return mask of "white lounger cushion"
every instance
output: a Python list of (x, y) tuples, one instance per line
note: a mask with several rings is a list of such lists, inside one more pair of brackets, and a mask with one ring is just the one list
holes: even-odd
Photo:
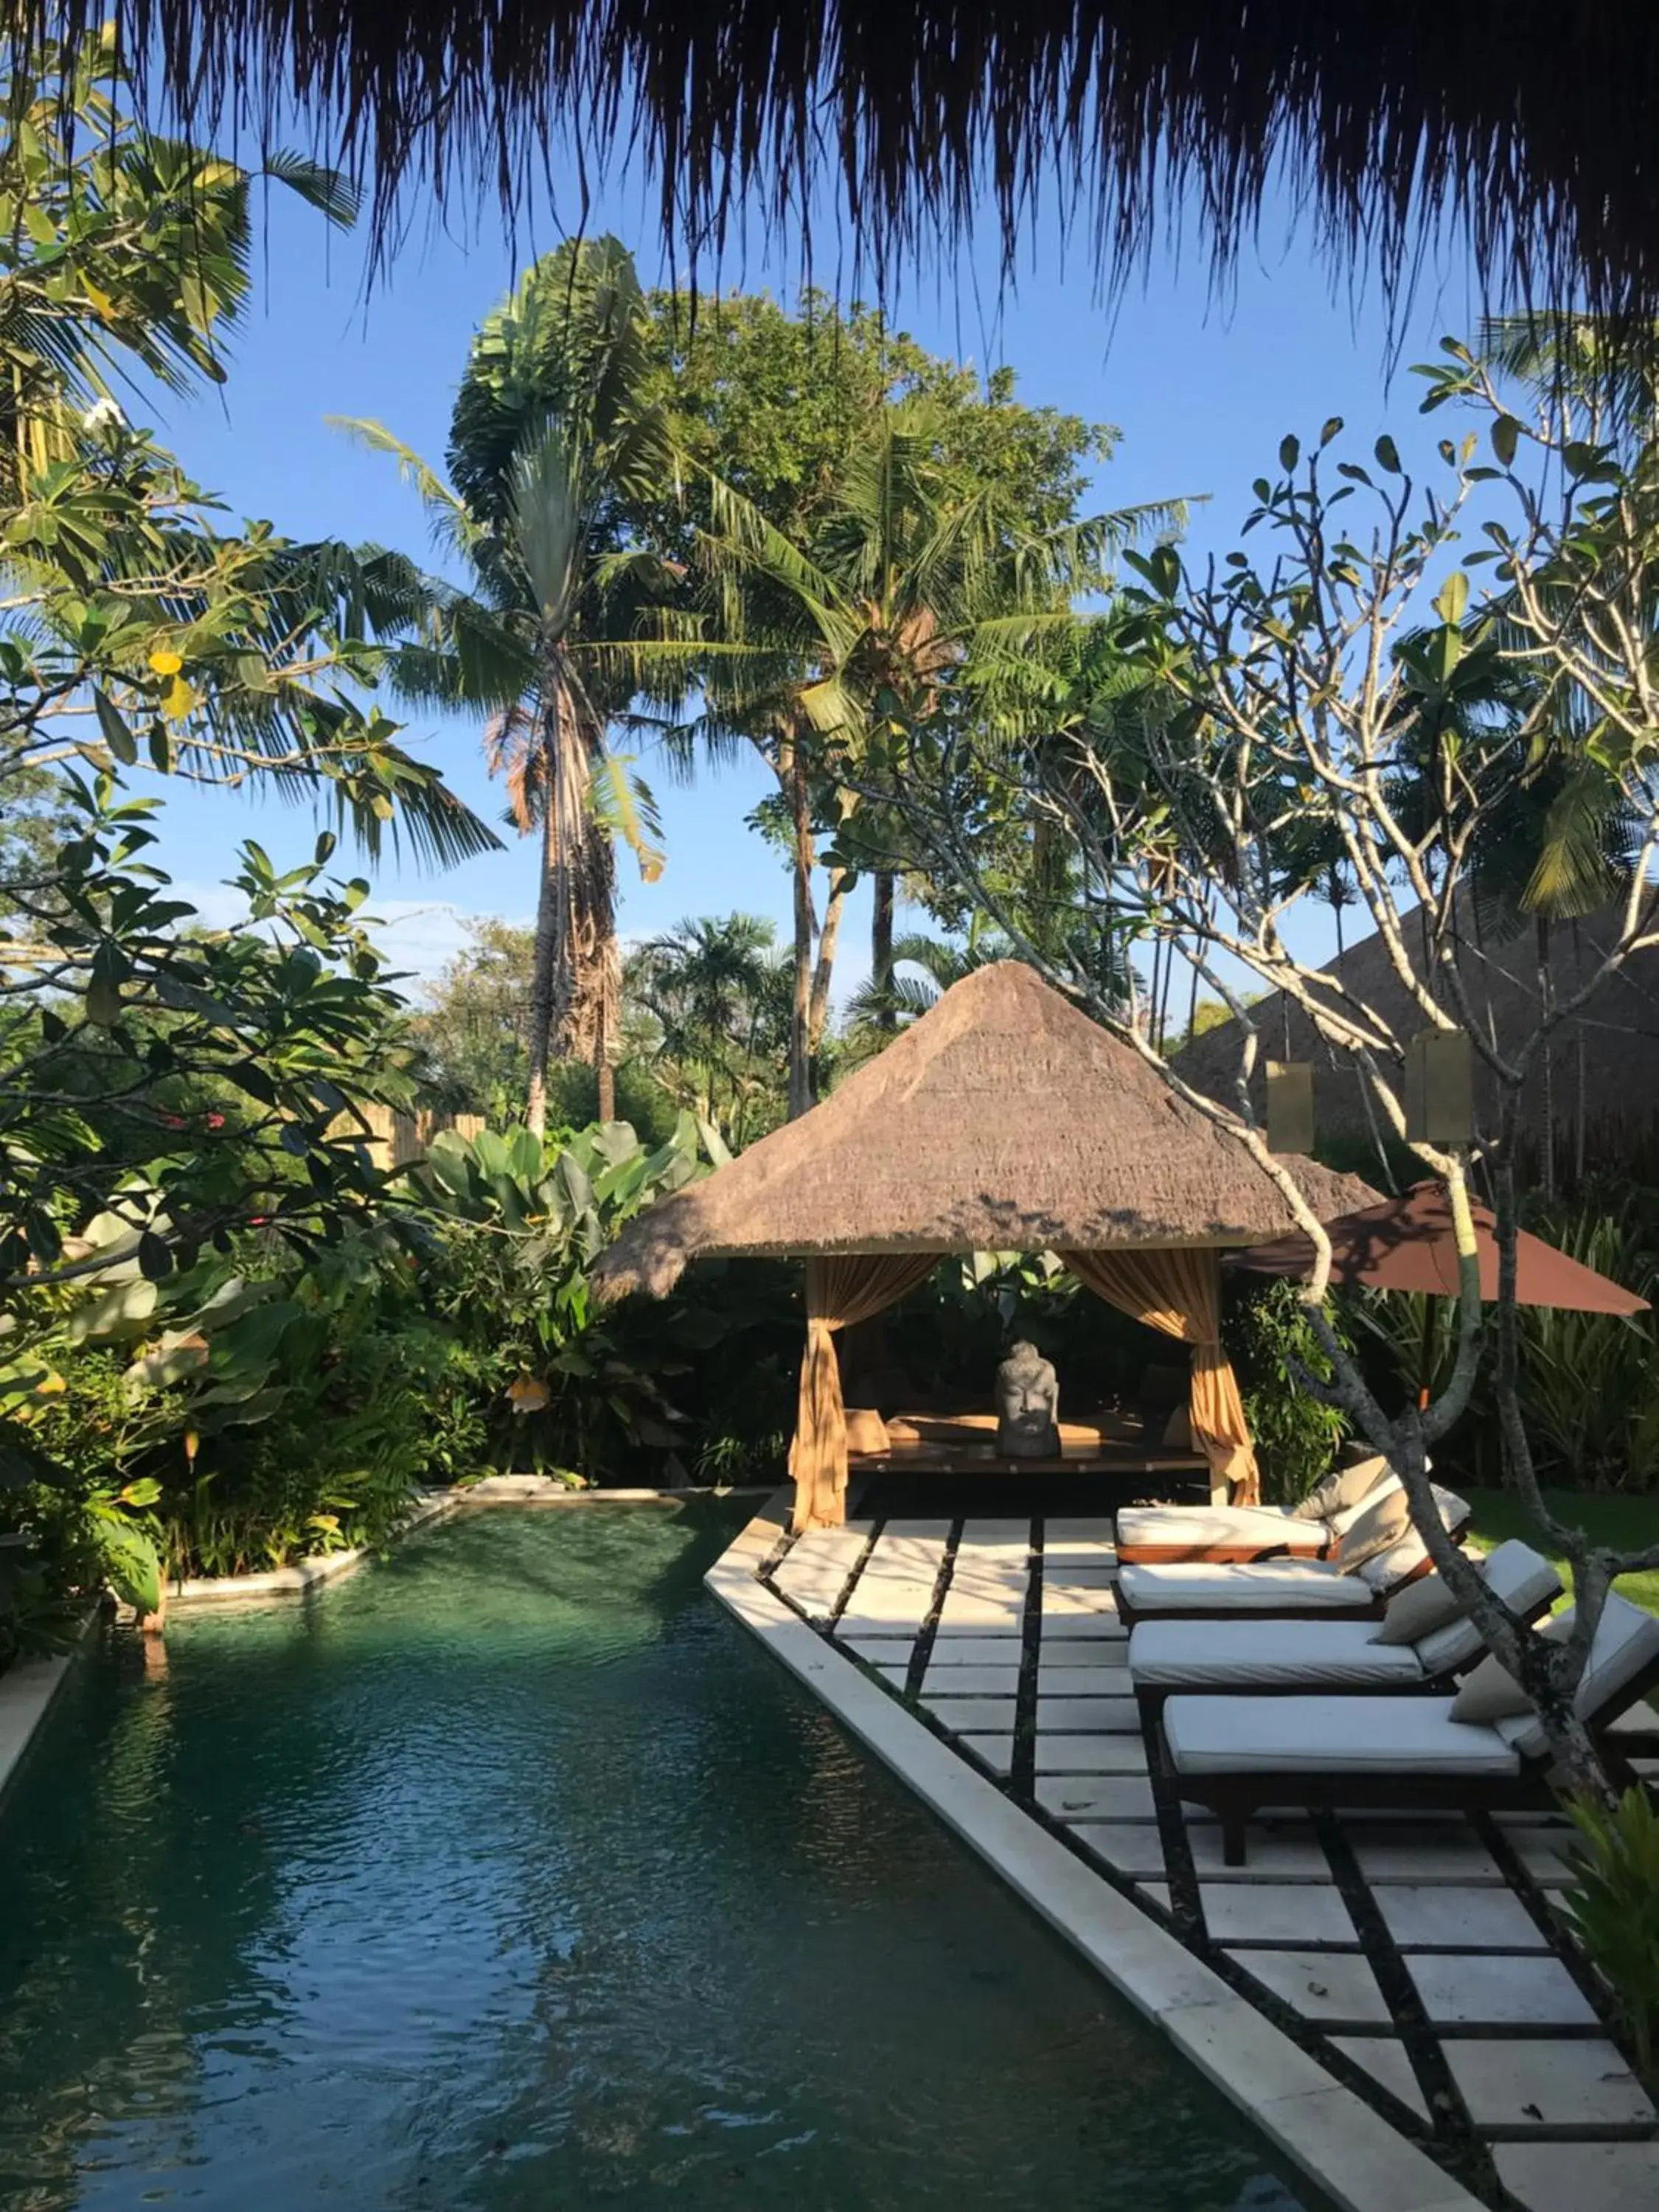
[(1367, 1698), (1343, 1696), (1270, 1698), (1251, 1705), (1235, 1697), (1182, 1696), (1170, 1698), (1163, 1710), (1164, 1734), (1176, 1772), (1194, 1776), (1308, 1773), (1364, 1775), (1513, 1775), (1521, 1771), (1522, 1758), (1495, 1727), (1452, 1722), (1449, 1698), (1387, 1696)]
[[(1614, 1593), (1609, 1593), (1575, 1698), (1575, 1707), (1580, 1716), (1605, 1727), (1630, 1684), (1659, 1656), (1659, 1620)], [(1548, 1747), (1544, 1729), (1530, 1711), (1499, 1726), (1520, 1751), (1530, 1758), (1540, 1757)], [(1568, 1607), (1552, 1620), (1540, 1632), (1564, 1638), (1570, 1633), (1574, 1609)]]
[(1297, 1520), (1285, 1509), (1272, 1507), (1188, 1506), (1159, 1505), (1121, 1509), (1117, 1515), (1117, 1538), (1120, 1547), (1186, 1545), (1197, 1553), (1210, 1547), (1255, 1546), (1262, 1550), (1287, 1545), (1312, 1557), (1328, 1540), (1325, 1523)]
[(1345, 1576), (1334, 1564), (1316, 1559), (1236, 1563), (1196, 1562), (1176, 1565), (1127, 1565), (1120, 1571), (1119, 1587), (1136, 1615), (1182, 1611), (1237, 1613), (1287, 1609), (1350, 1611), (1367, 1601), (1370, 1593), (1356, 1576)]
[(1135, 1626), (1129, 1639), (1129, 1666), (1134, 1686), (1198, 1690), (1297, 1686), (1314, 1691), (1332, 1686), (1380, 1688), (1420, 1682), (1425, 1673), (1413, 1646), (1376, 1644), (1369, 1620), (1214, 1620), (1149, 1621)]
[[(1522, 1540), (1511, 1538), (1497, 1547), (1484, 1564), (1484, 1576), (1489, 1588), (1515, 1613), (1529, 1618), (1559, 1595), (1561, 1581), (1550, 1563)], [(1484, 1650), (1484, 1638), (1471, 1620), (1461, 1620), (1419, 1639), (1414, 1647), (1427, 1674), (1437, 1675), (1461, 1670), (1474, 1663)]]

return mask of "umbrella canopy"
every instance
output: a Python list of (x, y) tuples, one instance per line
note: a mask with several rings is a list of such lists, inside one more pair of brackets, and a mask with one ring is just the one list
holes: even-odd
[[(1442, 1185), (1425, 1181), (1399, 1199), (1340, 1216), (1324, 1224), (1332, 1244), (1332, 1279), (1337, 1283), (1455, 1298), (1459, 1290), (1457, 1251), (1449, 1207)], [(1527, 1231), (1517, 1237), (1516, 1298), (1519, 1304), (1629, 1316), (1648, 1310), (1648, 1302)], [(1310, 1275), (1315, 1258), (1311, 1240), (1298, 1231), (1251, 1247), (1237, 1255), (1232, 1264), (1257, 1273), (1293, 1278)], [(1492, 1304), (1497, 1297), (1498, 1254), (1494, 1216), (1477, 1205), (1473, 1210), (1478, 1244), (1482, 1300)]]

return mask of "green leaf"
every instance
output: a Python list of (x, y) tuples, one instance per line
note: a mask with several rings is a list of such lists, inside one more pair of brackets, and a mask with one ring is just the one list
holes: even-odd
[(1491, 443), (1496, 458), (1505, 469), (1511, 467), (1516, 453), (1521, 430), (1521, 424), (1513, 416), (1504, 415), (1494, 419), (1491, 431)]
[(1281, 468), (1288, 474), (1297, 468), (1300, 454), (1300, 442), (1292, 435), (1286, 435), (1282, 441), (1278, 453)]
[(140, 1237), (137, 1252), (138, 1265), (143, 1276), (152, 1282), (163, 1279), (172, 1273), (173, 1256), (167, 1241), (155, 1232), (147, 1231)]
[(161, 1564), (153, 1543), (144, 1531), (116, 1514), (97, 1514), (92, 1519), (91, 1527), (103, 1574), (117, 1597), (143, 1614), (156, 1613), (161, 1607)]
[(1449, 626), (1461, 623), (1467, 609), (1468, 599), (1468, 579), (1461, 568), (1452, 571), (1432, 604), (1443, 623)]
[(1334, 416), (1326, 421), (1322, 429), (1320, 441), (1322, 449), (1331, 442), (1344, 428), (1343, 418)]
[(1374, 448), (1374, 455), (1379, 465), (1386, 471), (1392, 474), (1401, 474), (1401, 465), (1396, 446), (1392, 437), (1384, 433), (1376, 440)]
[(100, 687), (94, 687), (94, 696), (95, 712), (105, 741), (118, 761), (127, 766), (135, 765), (137, 758), (137, 742), (118, 711)]

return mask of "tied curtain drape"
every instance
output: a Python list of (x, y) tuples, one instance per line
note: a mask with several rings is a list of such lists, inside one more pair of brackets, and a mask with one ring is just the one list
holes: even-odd
[(810, 1258), (806, 1264), (807, 1339), (800, 1377), (797, 1430), (790, 1454), (790, 1473), (794, 1484), (793, 1531), (843, 1524), (848, 1463), (847, 1432), (838, 1357), (833, 1340), (835, 1333), (873, 1317), (918, 1285), (938, 1264), (939, 1254), (860, 1254)]
[(1092, 1293), (1153, 1328), (1191, 1346), (1190, 1423), (1194, 1445), (1209, 1462), (1212, 1478), (1224, 1480), (1233, 1504), (1259, 1503), (1259, 1478), (1253, 1446), (1234, 1370), (1220, 1340), (1220, 1255), (1210, 1249), (1160, 1248), (1127, 1250), (1062, 1252), (1063, 1263)]

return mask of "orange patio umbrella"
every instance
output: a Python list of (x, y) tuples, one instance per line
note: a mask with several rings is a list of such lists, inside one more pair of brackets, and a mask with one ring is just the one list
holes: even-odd
[[(1459, 1293), (1458, 1257), (1452, 1218), (1444, 1188), (1436, 1182), (1416, 1184), (1404, 1197), (1343, 1215), (1323, 1224), (1332, 1244), (1331, 1280), (1334, 1283), (1455, 1298)], [(1630, 1317), (1649, 1310), (1649, 1302), (1527, 1231), (1516, 1238), (1516, 1303)], [(1231, 1263), (1254, 1273), (1304, 1279), (1312, 1273), (1315, 1258), (1313, 1242), (1299, 1231), (1240, 1251)], [(1483, 1302), (1497, 1298), (1499, 1255), (1494, 1217), (1487, 1208), (1473, 1206)], [(1432, 1339), (1432, 1308), (1425, 1334), (1425, 1370)]]
[[(1443, 1186), (1431, 1181), (1416, 1184), (1405, 1196), (1336, 1218), (1324, 1224), (1332, 1245), (1333, 1282), (1455, 1298), (1459, 1293), (1458, 1259), (1452, 1219)], [(1535, 1236), (1523, 1231), (1517, 1237), (1516, 1300), (1519, 1304), (1628, 1316), (1648, 1310), (1648, 1302)], [(1311, 1240), (1298, 1231), (1239, 1252), (1232, 1264), (1258, 1273), (1297, 1279), (1311, 1275), (1315, 1255)], [(1498, 1251), (1494, 1216), (1477, 1204), (1472, 1207), (1478, 1244), (1482, 1300), (1493, 1303), (1498, 1292)]]

